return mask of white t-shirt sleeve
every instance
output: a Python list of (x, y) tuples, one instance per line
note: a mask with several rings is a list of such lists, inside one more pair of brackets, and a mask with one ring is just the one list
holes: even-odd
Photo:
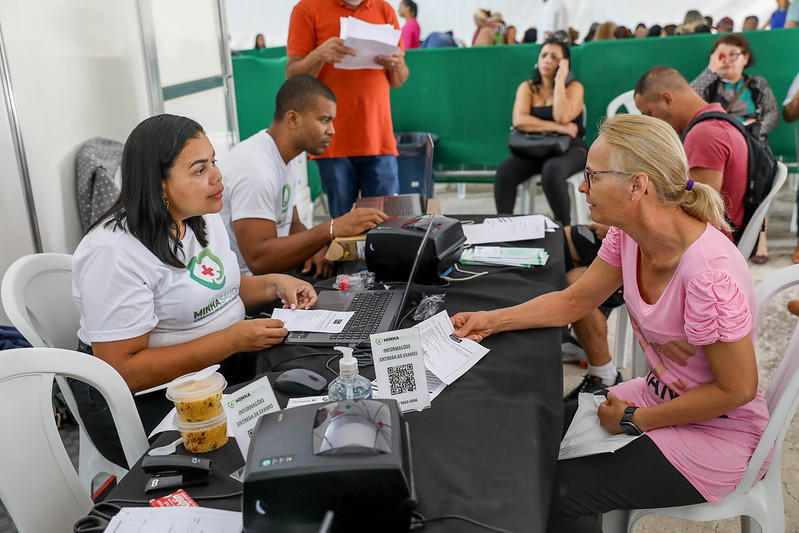
[(232, 188), (229, 199), (231, 208), (231, 220), (234, 221), (248, 218), (265, 219), (277, 223), (280, 215), (281, 189), (277, 179), (267, 179), (262, 173), (267, 171), (272, 172), (271, 168), (257, 171), (254, 167), (246, 170), (239, 170), (243, 173), (238, 176), (236, 186)]
[(799, 74), (798, 72), (792, 83), (789, 89), (785, 100), (782, 105), (786, 106), (792, 101), (794, 97), (799, 91)]
[(103, 245), (90, 250), (75, 261), (73, 265), (74, 289), (76, 299), (81, 311), (81, 330), (85, 342), (107, 342), (131, 339), (152, 331), (159, 321), (154, 312), (153, 291), (139, 262), (114, 245)]

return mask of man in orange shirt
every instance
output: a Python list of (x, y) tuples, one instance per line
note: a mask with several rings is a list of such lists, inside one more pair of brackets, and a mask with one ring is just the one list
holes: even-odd
[(356, 51), (344, 46), (344, 40), (340, 39), (340, 17), (352, 17), (374, 24), (391, 24), (399, 30), (399, 24), (393, 8), (383, 0), (301, 0), (293, 9), (290, 21), (287, 48), (287, 78), (297, 74), (307, 74), (315, 76), (334, 91), (338, 105), (338, 115), (334, 123), (337, 133), (324, 153), (317, 159), (323, 188), (328, 197), (331, 216), (335, 218), (349, 211), (360, 192), (363, 197), (398, 194), (397, 150), (391, 117), (389, 90), (401, 86), (409, 75), (401, 39), (399, 45), (401, 50), (394, 55), (377, 57), (374, 62), (383, 68), (352, 70), (338, 69), (333, 67), (348, 55), (357, 55)]

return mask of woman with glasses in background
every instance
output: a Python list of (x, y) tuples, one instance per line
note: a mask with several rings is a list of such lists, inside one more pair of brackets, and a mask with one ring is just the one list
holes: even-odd
[[(779, 123), (779, 107), (774, 94), (766, 80), (760, 76), (750, 76), (744, 73), (744, 69), (753, 65), (755, 58), (748, 41), (742, 34), (727, 34), (716, 40), (712, 48), (708, 65), (691, 83), (692, 88), (708, 102), (718, 102), (730, 114), (738, 118), (747, 128), (765, 138)], [(756, 263), (765, 263), (768, 259), (768, 250), (764, 223), (755, 255), (750, 259)]]
[(691, 180), (685, 153), (679, 138), (667, 123), (648, 116), (622, 114), (605, 120), (589, 152), (584, 180), (580, 186), (596, 222), (610, 226), (597, 258), (574, 284), (562, 291), (548, 293), (514, 307), (453, 315), (454, 335), (478, 341), (503, 331), (562, 326), (584, 317), (624, 283), (624, 297), (635, 333), (646, 355), (649, 374), (611, 387), (595, 415), (608, 434), (642, 435), (616, 451), (558, 461), (548, 526), (549, 532), (601, 532), (597, 516), (614, 509), (665, 507), (719, 501), (738, 485), (768, 421), (768, 411), (759, 385), (753, 338), (754, 290), (748, 265), (733, 243), (719, 229), (725, 227), (723, 200), (712, 187)]

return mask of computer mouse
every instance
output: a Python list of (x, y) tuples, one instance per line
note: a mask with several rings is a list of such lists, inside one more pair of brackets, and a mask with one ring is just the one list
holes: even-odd
[(285, 371), (276, 378), (274, 385), (276, 390), (289, 394), (313, 395), (321, 393), (325, 391), (328, 383), (326, 379), (314, 371), (301, 368), (296, 368)]

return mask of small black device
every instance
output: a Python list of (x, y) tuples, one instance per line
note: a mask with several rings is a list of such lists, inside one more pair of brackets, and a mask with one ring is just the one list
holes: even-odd
[(418, 265), (414, 282), (428, 284), (434, 282), (460, 259), (466, 238), (458, 220), (439, 215), (425, 215), (412, 217), (392, 217), (384, 221), (367, 233), (365, 251), (365, 257), (368, 269), (375, 273), (376, 279), (386, 282), (406, 280), (418, 255)]
[(308, 405), (262, 415), (255, 427), (245, 467), (242, 503), (244, 532), (249, 533), (264, 531), (272, 533), (317, 533), (328, 511), (334, 514), (331, 532), (351, 531), (355, 528), (390, 533), (404, 533), (409, 530), (411, 514), (416, 505), (408, 430), (396, 401), (388, 400), (345, 400), (322, 405)]
[(143, 471), (152, 475), (145, 484), (145, 492), (168, 490), (186, 486), (206, 484), (209, 482), (211, 469), (211, 460), (190, 456), (177, 455), (161, 456), (152, 456), (146, 455), (142, 462)]
[(641, 435), (644, 433), (632, 422), (631, 418), (638, 407), (634, 406), (629, 406), (625, 408), (624, 413), (620, 422), (620, 425), (626, 434), (636, 436)]
[(301, 368), (293, 368), (282, 373), (275, 379), (274, 388), (279, 391), (289, 394), (301, 394), (308, 395), (317, 394), (324, 391), (328, 384), (326, 379), (314, 371)]

